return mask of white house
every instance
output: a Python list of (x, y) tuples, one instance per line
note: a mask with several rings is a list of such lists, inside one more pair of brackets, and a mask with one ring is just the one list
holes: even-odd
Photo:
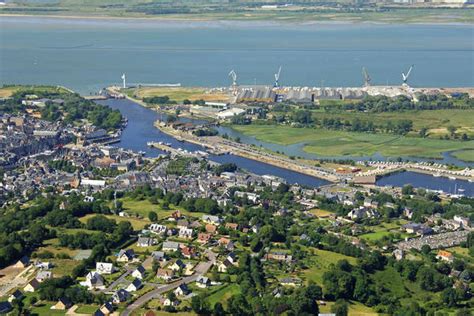
[(163, 243), (162, 248), (163, 252), (173, 252), (179, 250), (179, 246), (180, 244), (178, 242), (166, 241), (164, 242)]
[(145, 275), (145, 270), (143, 266), (141, 265), (140, 265), (132, 272), (132, 276), (141, 280), (144, 279)]
[(196, 281), (196, 285), (201, 288), (206, 288), (211, 285), (211, 283), (210, 279), (204, 276), (199, 276)]
[(143, 285), (140, 279), (136, 278), (137, 279), (134, 279), (126, 289), (129, 292), (134, 292), (140, 289)]
[(178, 296), (183, 296), (187, 295), (192, 292), (188, 289), (188, 288), (186, 284), (181, 284), (181, 285), (177, 287), (174, 291), (175, 295)]
[(164, 235), (166, 233), (167, 229), (168, 228), (164, 225), (162, 225), (155, 223), (154, 223), (149, 226), (149, 229), (152, 233), (160, 235)]
[(96, 264), (96, 269), (97, 273), (102, 274), (112, 274), (114, 271), (114, 267), (112, 263), (98, 262)]
[(181, 238), (188, 239), (192, 239), (193, 233), (193, 229), (187, 228), (180, 228), (179, 233), (179, 237)]
[(80, 282), (80, 285), (84, 286), (90, 289), (103, 289), (105, 288), (104, 281), (103, 277), (98, 273), (95, 271), (90, 271), (86, 276), (86, 280), (82, 282)]

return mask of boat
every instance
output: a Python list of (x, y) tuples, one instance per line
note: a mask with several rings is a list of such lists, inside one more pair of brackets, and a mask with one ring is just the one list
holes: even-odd
[(153, 147), (154, 143), (155, 142), (150, 141), (148, 142), (147, 143), (148, 148), (149, 147)]
[(440, 173), (436, 173), (432, 176), (437, 177), (441, 177), (441, 174)]
[(474, 181), (473, 179), (468, 179), (468, 182), (473, 183)]
[(463, 192), (466, 190), (462, 188), (461, 188), (457, 190), (459, 191), (457, 192)]
[(456, 177), (452, 176), (447, 177), (451, 180), (456, 180)]

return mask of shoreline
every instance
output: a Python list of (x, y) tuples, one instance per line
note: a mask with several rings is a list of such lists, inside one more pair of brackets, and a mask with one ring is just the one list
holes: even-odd
[(302, 27), (306, 26), (337, 25), (345, 26), (352, 25), (366, 25), (364, 26), (378, 25), (382, 26), (387, 25), (408, 25), (431, 26), (469, 26), (474, 25), (474, 21), (470, 22), (446, 22), (433, 20), (428, 22), (418, 21), (410, 22), (396, 21), (360, 20), (349, 20), (341, 18), (322, 20), (306, 20), (300, 21), (296, 20), (274, 20), (266, 18), (257, 19), (233, 18), (216, 18), (210, 17), (206, 18), (193, 15), (186, 17), (147, 16), (121, 16), (99, 15), (60, 15), (12, 13), (3, 13), (0, 9), (0, 20), (2, 17), (13, 18), (31, 18), (65, 20), (72, 19), (78, 21), (82, 20), (87, 21), (107, 21), (122, 22), (127, 21), (154, 22), (189, 23), (214, 23), (218, 24), (233, 23), (246, 24), (238, 26), (297, 26)]

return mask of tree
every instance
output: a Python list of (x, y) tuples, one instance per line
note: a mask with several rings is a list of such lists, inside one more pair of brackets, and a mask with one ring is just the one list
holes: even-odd
[(331, 308), (331, 312), (335, 314), (337, 315), (335, 316), (347, 316), (348, 314), (348, 303), (344, 300), (340, 299), (335, 302), (335, 303)]
[(197, 296), (193, 296), (191, 302), (191, 307), (197, 314), (201, 315), (210, 313), (210, 309), (207, 303), (201, 295), (195, 295)]
[(457, 305), (457, 298), (458, 300), (457, 294), (455, 289), (451, 288), (446, 288), (448, 289), (443, 290), (441, 294), (441, 296), (443, 303), (447, 305), (449, 307), (453, 307)]
[(148, 217), (151, 222), (156, 222), (158, 220), (158, 216), (156, 212), (152, 211), (151, 211), (148, 213)]
[(451, 136), (452, 137), (453, 137), (456, 131), (456, 127), (455, 127), (451, 125), (447, 127), (448, 130)]
[(427, 134), (428, 129), (426, 127), (422, 127), (419, 132), (420, 137), (424, 138), (428, 135)]
[(402, 190), (402, 194), (405, 195), (412, 195), (414, 192), (414, 187), (412, 185), (408, 184), (408, 185), (403, 186)]
[(215, 316), (224, 316), (226, 313), (224, 309), (222, 304), (219, 302), (217, 302), (214, 306), (214, 307), (212, 315)]

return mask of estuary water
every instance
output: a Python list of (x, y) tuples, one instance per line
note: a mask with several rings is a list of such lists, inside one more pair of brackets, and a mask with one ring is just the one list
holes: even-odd
[(125, 72), (130, 83), (180, 83), (184, 85), (207, 86), (226, 86), (230, 84), (228, 74), (231, 69), (235, 69), (240, 84), (271, 84), (278, 67), (282, 65), (281, 84), (305, 86), (360, 86), (362, 82), (361, 70), (364, 65), (371, 75), (373, 84), (401, 84), (401, 71), (406, 71), (411, 64), (416, 65), (408, 82), (414, 86), (474, 86), (474, 34), (472, 25), (402, 25), (325, 23), (301, 24), (280, 24), (268, 22), (240, 22), (232, 21), (198, 22), (146, 20), (78, 19), (28, 17), (0, 17), (0, 83), (45, 84), (63, 85), (85, 94), (93, 93), (103, 87), (120, 83), (121, 74)]
[[(143, 107), (135, 103), (125, 99), (119, 100), (111, 99), (98, 102), (119, 110), (128, 120), (128, 124), (122, 134), (120, 142), (115, 145), (137, 151), (143, 151), (151, 157), (164, 153), (157, 149), (148, 147), (146, 142), (153, 141), (159, 141), (170, 143), (172, 147), (185, 149), (189, 151), (204, 150), (201, 146), (185, 142), (180, 142), (174, 138), (161, 132), (153, 125), (155, 121), (165, 119), (159, 113)], [(377, 185), (384, 186), (402, 186), (406, 184), (411, 184), (415, 187), (420, 187), (432, 190), (438, 190), (450, 193), (454, 193), (463, 194), (467, 196), (474, 196), (474, 183), (462, 180), (452, 180), (442, 177), (435, 177), (423, 174), (412, 172), (401, 172), (384, 177), (377, 181)], [(259, 175), (270, 174), (286, 179), (290, 183), (296, 183), (310, 187), (317, 187), (330, 183), (325, 180), (280, 168), (267, 164), (253, 160), (233, 155), (222, 155), (220, 156), (210, 155), (208, 159), (221, 163), (231, 162), (237, 164), (239, 167)], [(183, 121), (189, 120), (184, 118)]]

